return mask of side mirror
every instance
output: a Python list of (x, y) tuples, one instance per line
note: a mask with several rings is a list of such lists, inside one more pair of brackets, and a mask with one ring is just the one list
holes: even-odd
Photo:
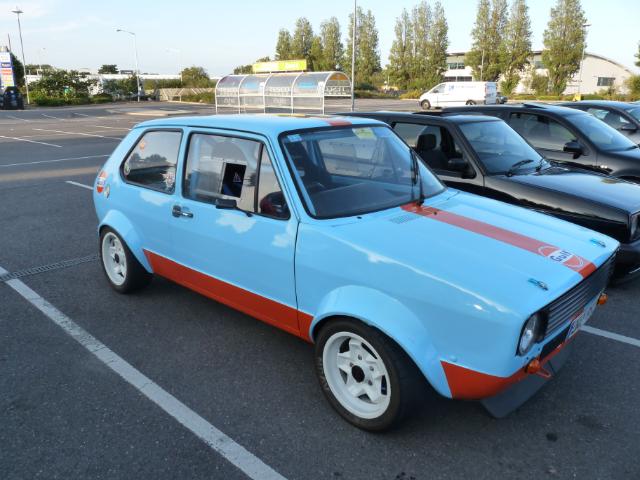
[(569, 141), (564, 145), (563, 150), (564, 152), (573, 154), (574, 159), (579, 157), (579, 156), (583, 154), (583, 150), (581, 145), (576, 141)]
[(473, 169), (469, 163), (465, 159), (461, 158), (452, 158), (447, 161), (447, 169), (451, 171), (460, 172), (462, 178), (471, 178), (475, 177), (475, 173)]
[(636, 126), (631, 123), (625, 123), (618, 129), (621, 131), (631, 133), (635, 132), (638, 130)]

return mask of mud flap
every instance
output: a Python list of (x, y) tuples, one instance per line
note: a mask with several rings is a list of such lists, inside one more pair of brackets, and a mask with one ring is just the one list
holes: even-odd
[(524, 379), (495, 396), (482, 400), (481, 403), (492, 416), (496, 418), (503, 418), (518, 408), (534, 395), (537, 391), (556, 375), (565, 363), (573, 347), (573, 342), (569, 342), (542, 367), (551, 375), (546, 378), (538, 374), (527, 375)]

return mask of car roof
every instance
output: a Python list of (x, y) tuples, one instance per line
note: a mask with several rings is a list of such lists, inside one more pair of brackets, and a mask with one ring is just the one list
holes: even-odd
[(519, 104), (497, 105), (484, 105), (476, 106), (454, 107), (447, 107), (443, 109), (443, 113), (453, 113), (457, 111), (467, 111), (476, 110), (480, 112), (489, 110), (496, 111), (504, 110), (507, 111), (512, 111), (525, 110), (531, 112), (537, 111), (561, 115), (577, 115), (584, 114), (586, 113), (576, 109), (554, 104), (538, 103), (517, 103)]
[(286, 131), (334, 126), (356, 125), (377, 123), (384, 124), (373, 119), (359, 119), (355, 117), (348, 117), (317, 115), (273, 114), (226, 114), (221, 115), (173, 117), (146, 121), (139, 124), (135, 128), (164, 127), (195, 127), (228, 129), (266, 134), (277, 135)]
[(604, 100), (583, 100), (585, 101), (573, 102), (566, 102), (561, 105), (569, 106), (573, 104), (577, 106), (578, 105), (585, 105), (606, 107), (610, 107), (624, 109), (630, 109), (639, 107), (637, 104), (632, 104), (620, 101)]
[(448, 123), (458, 123), (456, 124), (484, 121), (502, 121), (499, 119), (489, 115), (483, 115), (459, 113), (445, 116), (441, 115), (439, 111), (431, 112), (425, 112), (421, 111), (413, 112), (397, 112), (378, 111), (374, 112), (354, 112), (354, 118), (359, 117), (359, 118), (371, 116), (377, 117), (382, 116), (392, 119), (399, 119), (414, 120), (418, 118), (429, 118)]

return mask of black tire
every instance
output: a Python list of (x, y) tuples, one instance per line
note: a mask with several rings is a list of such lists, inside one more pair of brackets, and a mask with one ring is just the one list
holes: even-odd
[[(358, 321), (347, 318), (340, 318), (328, 322), (318, 333), (315, 345), (315, 361), (316, 371), (322, 391), (330, 404), (344, 419), (359, 428), (374, 432), (378, 432), (390, 429), (399, 425), (415, 407), (420, 394), (424, 392), (426, 383), (423, 375), (403, 350), (393, 341), (378, 330), (367, 326)], [(353, 333), (361, 337), (369, 343), (379, 355), (388, 373), (391, 396), (388, 405), (383, 413), (375, 418), (366, 418), (360, 417), (349, 411), (335, 396), (328, 383), (323, 360), (323, 353), (328, 340), (334, 335), (342, 332)]]
[[(109, 227), (102, 228), (100, 236), (99, 251), (100, 262), (104, 274), (112, 288), (118, 292), (124, 294), (130, 293), (141, 289), (147, 286), (152, 279), (152, 275), (144, 268), (132, 253), (127, 245), (117, 232)], [(126, 261), (126, 272), (123, 283), (119, 284), (112, 280), (107, 272), (107, 268), (103, 254), (103, 244), (106, 236), (111, 234), (115, 236), (121, 244)]]
[(429, 110), (431, 107), (431, 105), (429, 101), (428, 100), (424, 100), (420, 102), (420, 105), (423, 110)]
[(472, 100), (468, 100), (466, 103), (466, 105), (476, 105), (476, 102)]

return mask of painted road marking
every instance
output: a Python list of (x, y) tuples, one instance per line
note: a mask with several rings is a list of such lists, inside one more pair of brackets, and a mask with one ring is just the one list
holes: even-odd
[[(254, 455), (173, 396), (118, 355), (29, 287), (19, 279), (12, 279), (4, 282), (40, 311), (105, 365), (203, 441), (208, 446), (252, 479), (282, 480), (286, 479)], [(0, 266), (0, 276), (10, 273)]]
[(37, 131), (41, 131), (57, 133), (62, 134), (76, 135), (94, 137), (102, 138), (107, 139), (111, 139), (120, 141), (123, 137), (111, 137), (94, 134), (75, 132), (64, 131), (45, 129), (34, 128), (33, 130)]
[(130, 128), (122, 127), (105, 126), (97, 125), (90, 125), (90, 127), (101, 129), (110, 129), (127, 130), (127, 131), (131, 130)]
[(9, 118), (22, 121), (25, 122), (29, 122), (29, 120), (13, 116), (9, 115), (7, 115), (6, 118)]
[(58, 120), (62, 120), (61, 118), (48, 115), (44, 114), (40, 114), (44, 117)]
[(60, 148), (63, 146), (48, 143), (44, 142), (35, 141), (23, 138), (18, 137), (14, 137), (4, 136), (0, 135), (0, 138), (8, 139), (11, 140), (20, 141), (48, 146)]
[(53, 163), (68, 161), (80, 160), (87, 159), (100, 158), (109, 157), (111, 154), (106, 154), (102, 155), (97, 155), (77, 157), (73, 157), (57, 159), (46, 160), (29, 162), (20, 163), (4, 164), (0, 164), (0, 168), (9, 167), (38, 164)]
[(624, 343), (638, 347), (640, 347), (640, 340), (615, 333), (603, 330), (585, 325), (586, 326), (582, 326), (580, 330), (584, 331), (588, 333)]
[(89, 117), (89, 115), (76, 112), (74, 112), (71, 114), (80, 116), (85, 117)]
[(74, 181), (67, 180), (65, 183), (76, 186), (91, 190), (93, 190), (93, 187), (91, 186), (80, 183)]

